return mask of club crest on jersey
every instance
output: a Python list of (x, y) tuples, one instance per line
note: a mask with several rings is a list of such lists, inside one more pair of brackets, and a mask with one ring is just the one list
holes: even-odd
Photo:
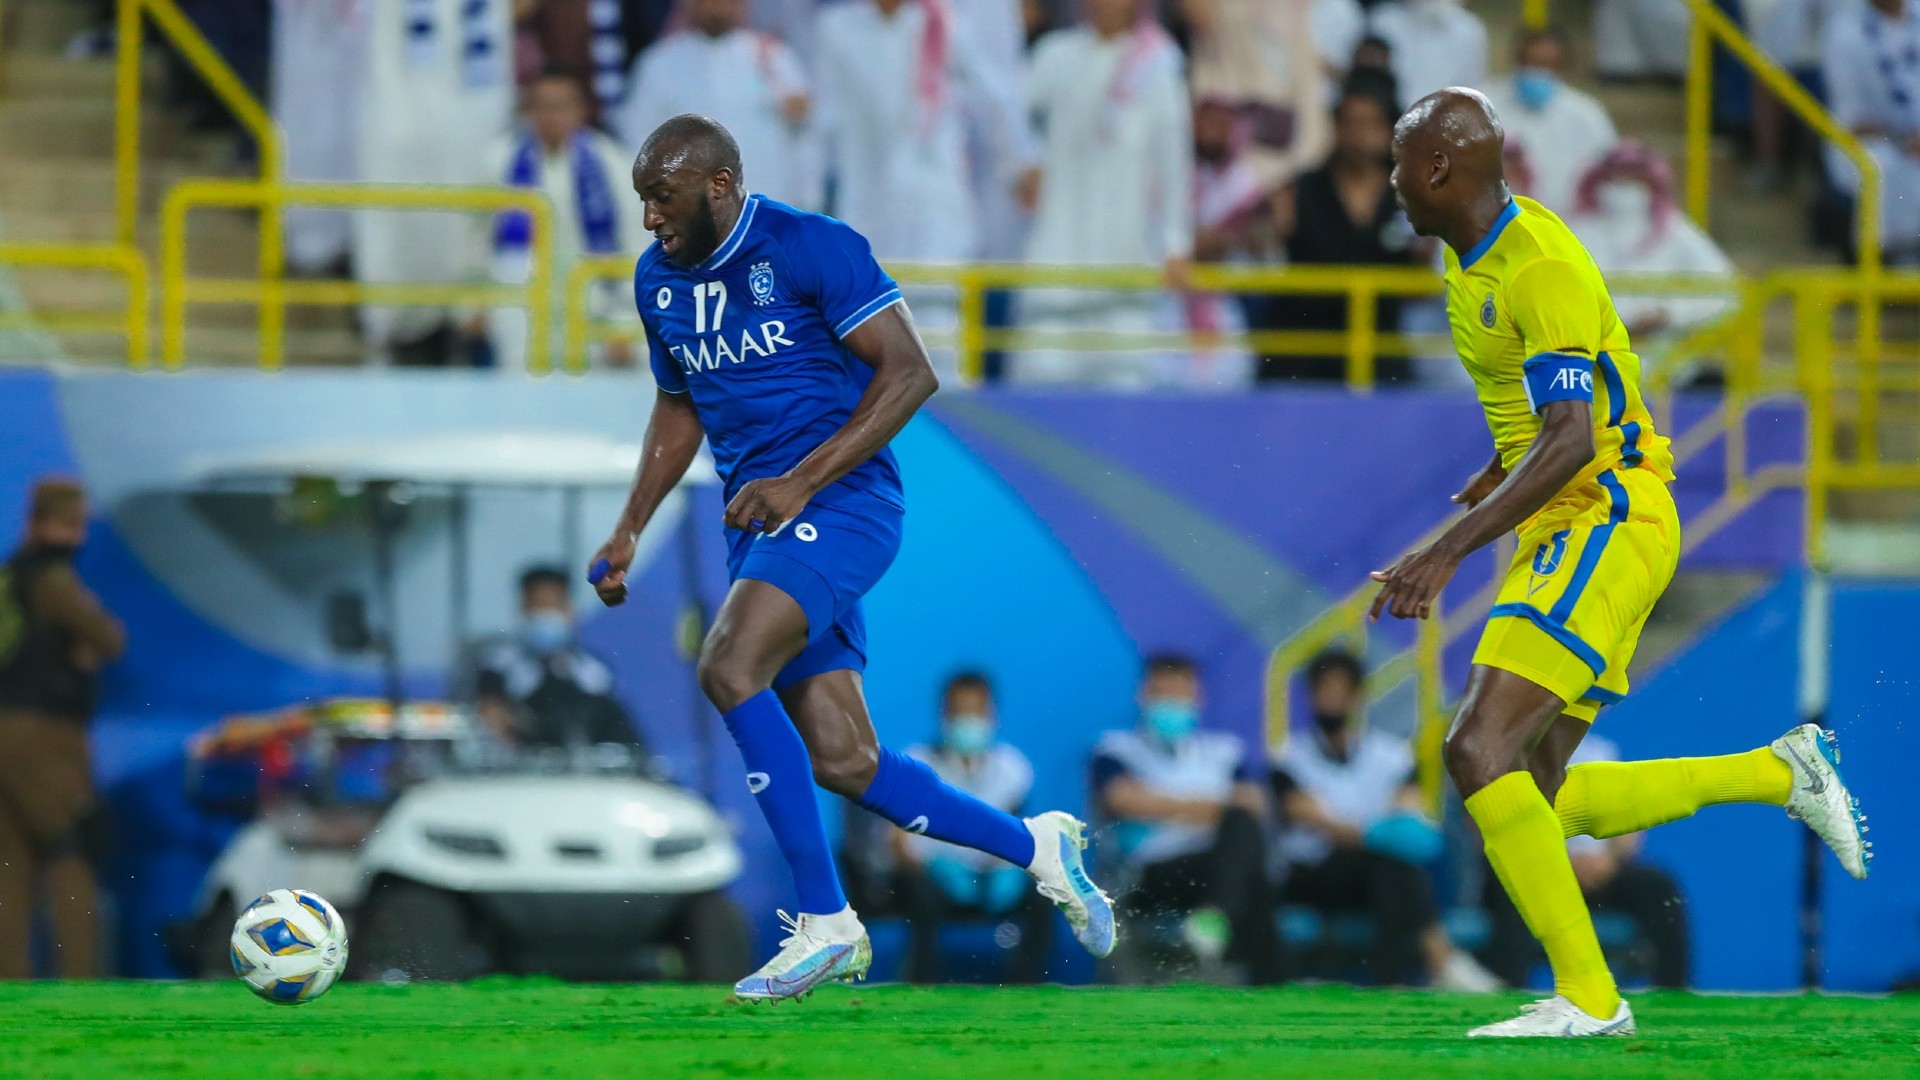
[(774, 272), (769, 261), (762, 261), (751, 268), (749, 275), (749, 286), (756, 305), (765, 305), (773, 299), (775, 284)]
[(1494, 296), (1489, 292), (1480, 308), (1480, 320), (1485, 328), (1492, 329), (1496, 323), (1497, 315)]

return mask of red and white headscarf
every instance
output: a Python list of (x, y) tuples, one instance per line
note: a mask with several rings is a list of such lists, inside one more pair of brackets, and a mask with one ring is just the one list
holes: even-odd
[(921, 131), (923, 135), (931, 134), (936, 128), (949, 91), (949, 72), (952, 44), (952, 15), (945, 0), (919, 0), (924, 16), (924, 25), (917, 52), (914, 90), (921, 114)]
[(1664, 239), (1676, 208), (1675, 185), (1671, 167), (1663, 154), (1635, 140), (1622, 138), (1610, 152), (1584, 174), (1577, 188), (1574, 210), (1584, 216), (1599, 213), (1599, 190), (1607, 183), (1618, 180), (1638, 181), (1647, 187), (1650, 195), (1650, 215), (1649, 230), (1641, 246), (1643, 250), (1651, 249)]

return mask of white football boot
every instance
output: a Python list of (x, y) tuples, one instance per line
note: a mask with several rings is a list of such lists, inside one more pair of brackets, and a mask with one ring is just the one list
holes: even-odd
[(1079, 942), (1095, 957), (1104, 958), (1112, 952), (1117, 935), (1112, 900), (1094, 884), (1084, 868), (1082, 853), (1086, 845), (1084, 824), (1066, 812), (1052, 811), (1024, 820), (1035, 841), (1034, 863), (1027, 868), (1036, 880), (1037, 890), (1061, 910)]
[(1806, 824), (1830, 847), (1845, 870), (1855, 879), (1866, 879), (1873, 856), (1872, 845), (1863, 838), (1867, 831), (1866, 818), (1859, 810), (1858, 800), (1850, 795), (1838, 772), (1840, 756), (1834, 734), (1811, 723), (1798, 726), (1770, 744), (1771, 751), (1789, 766), (1794, 776), (1785, 809), (1789, 816)]
[(1637, 1032), (1630, 1006), (1622, 999), (1612, 1019), (1603, 1019), (1590, 1015), (1562, 995), (1524, 1005), (1518, 1017), (1473, 1029), (1467, 1035), (1471, 1038), (1564, 1038), (1632, 1036)]
[(864, 979), (872, 960), (870, 939), (851, 906), (830, 915), (802, 914), (795, 918), (782, 911), (777, 913), (791, 934), (781, 941), (782, 949), (757, 971), (735, 984), (734, 993), (740, 1000), (757, 1003), (802, 998), (829, 982)]

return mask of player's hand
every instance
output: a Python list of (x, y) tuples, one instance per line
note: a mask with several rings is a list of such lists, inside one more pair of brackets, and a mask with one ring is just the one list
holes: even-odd
[(588, 567), (588, 578), (604, 606), (615, 607), (624, 602), (628, 594), (626, 575), (635, 554), (636, 535), (623, 531), (617, 533), (596, 552)]
[(747, 532), (774, 534), (804, 510), (814, 492), (805, 481), (790, 475), (749, 481), (735, 496), (726, 509), (724, 519), (728, 527)]
[(1370, 619), (1377, 621), (1384, 610), (1397, 618), (1430, 618), (1434, 603), (1458, 568), (1459, 559), (1436, 542), (1405, 557), (1386, 570), (1373, 572), (1371, 578), (1384, 585), (1371, 606)]
[(1451, 501), (1471, 509), (1490, 495), (1503, 482), (1507, 475), (1504, 465), (1496, 458), (1472, 478), (1461, 491), (1451, 496)]

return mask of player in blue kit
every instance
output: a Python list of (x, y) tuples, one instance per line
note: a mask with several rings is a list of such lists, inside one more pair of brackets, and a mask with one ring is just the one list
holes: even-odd
[(634, 286), (658, 388), (635, 482), (613, 536), (598, 552), (588, 575), (608, 606), (622, 603), (637, 538), (707, 439), (725, 488), (731, 586), (700, 652), (698, 680), (740, 749), (752, 791), (794, 876), (800, 909), (778, 954), (734, 988), (743, 1000), (777, 1000), (802, 996), (826, 982), (863, 977), (872, 955), (865, 930), (845, 898), (813, 790), (815, 782), (906, 829), (993, 854), (1031, 872), (1040, 892), (1060, 907), (1082, 944), (1099, 957), (1111, 952), (1115, 933), (1111, 903), (1084, 872), (1084, 824), (1061, 811), (1021, 820), (944, 784), (929, 766), (878, 744), (861, 688), (867, 650), (860, 601), (891, 565), (900, 544), (905, 505), (898, 467), (888, 444), (938, 384), (902, 296), (856, 231), (839, 222), (745, 192), (737, 144), (724, 128), (706, 117), (683, 114), (651, 134), (635, 162), (633, 181), (655, 242), (638, 260)]

